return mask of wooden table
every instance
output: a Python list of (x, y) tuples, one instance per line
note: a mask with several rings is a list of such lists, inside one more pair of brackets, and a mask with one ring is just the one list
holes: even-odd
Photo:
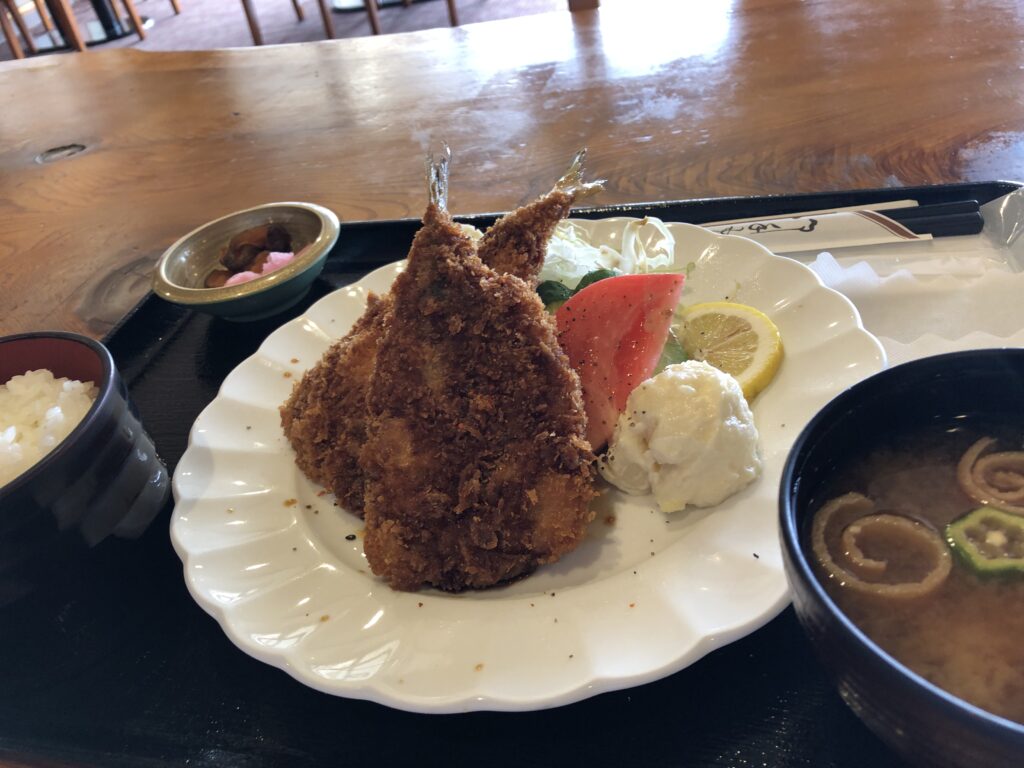
[(276, 200), (307, 200), (330, 206), (345, 220), (417, 216), (424, 205), (422, 157), (427, 144), (446, 138), (456, 155), (451, 205), (456, 213), (508, 209), (548, 188), (577, 146), (589, 145), (591, 173), (609, 179), (603, 203), (1024, 177), (1024, 51), (1019, 42), (1020, 9), (1010, 0), (887, 4), (884, 14), (873, 1), (738, 0), (693, 4), (653, 0), (645, 3), (609, 2), (597, 11), (556, 13), (410, 34), (255, 49), (162, 53), (116, 50), (5, 63), (0, 74), (0, 333), (60, 327), (101, 337), (146, 292), (152, 263), (174, 239), (203, 222), (240, 208)]
[[(459, 213), (507, 209), (547, 189), (578, 145), (591, 147), (591, 173), (609, 179), (603, 203), (724, 195), (754, 195), (1024, 177), (1024, 110), (1019, 11), (1009, 0), (889, 3), (780, 0), (690, 3), (670, 2), (605, 4), (600, 11), (556, 14), (388, 37), (217, 52), (157, 54), (123, 50), (29, 60), (0, 66), (0, 333), (56, 327), (103, 336), (146, 291), (153, 261), (171, 241), (197, 225), (233, 210), (273, 200), (306, 200), (328, 205), (348, 220), (417, 216), (425, 203), (421, 156), (428, 144), (446, 138), (456, 150), (451, 205)], [(129, 570), (100, 565), (97, 598), (52, 606), (50, 644), (30, 649), (22, 624), (8, 619), (2, 638), (12, 694), (4, 700), (7, 726), (30, 721), (13, 740), (0, 738), (0, 765), (315, 765), (358, 749), (387, 766), (416, 749), (427, 763), (515, 765), (625, 765), (679, 765), (835, 765), (807, 761), (816, 750), (851, 755), (846, 765), (895, 766), (895, 758), (851, 725), (837, 735), (819, 726), (853, 718), (808, 656), (792, 657), (802, 640), (790, 613), (667, 680), (538, 714), (420, 717), (320, 695), (240, 653), (187, 597), (164, 528), (153, 528), (141, 547), (118, 550)], [(161, 370), (134, 382), (133, 393), (169, 465), (181, 455), (186, 427), (227, 372), (251, 348), (221, 334), (211, 355), (155, 355)], [(68, 709), (93, 707), (104, 727), (64, 730)], [(180, 637), (172, 656), (153, 654), (148, 633)], [(755, 704), (733, 696), (729, 673), (756, 689)], [(53, 681), (70, 682), (83, 697), (61, 698)], [(96, 749), (49, 750), (57, 742), (89, 742)], [(237, 333), (253, 346), (262, 327), (247, 324)], [(153, 689), (152, 698), (116, 696), (127, 687)], [(200, 388), (183, 403), (186, 382)], [(145, 604), (119, 598), (144, 592)]]

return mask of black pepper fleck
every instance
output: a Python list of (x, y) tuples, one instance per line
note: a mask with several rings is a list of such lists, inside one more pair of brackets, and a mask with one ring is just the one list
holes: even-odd
[(356, 536), (355, 534), (349, 534), (344, 537), (348, 541), (355, 541), (357, 537)]

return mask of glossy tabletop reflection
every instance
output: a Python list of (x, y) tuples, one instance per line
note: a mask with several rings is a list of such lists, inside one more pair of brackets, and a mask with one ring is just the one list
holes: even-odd
[(422, 155), (428, 144), (445, 138), (456, 151), (451, 200), (455, 213), (507, 210), (545, 190), (578, 146), (589, 146), (591, 173), (608, 179), (607, 192), (594, 204), (729, 195), (757, 195), (1023, 177), (1024, 51), (1018, 43), (1024, 8), (1010, 0), (965, 3), (938, 0), (879, 5), (868, 0), (850, 2), (607, 0), (599, 11), (555, 13), (416, 33), (310, 44), (200, 52), (148, 53), (120, 50), (40, 58), (0, 65), (0, 275), (0, 333), (59, 327), (101, 337), (146, 293), (154, 260), (177, 236), (228, 212), (271, 201), (302, 200), (332, 207), (344, 221), (418, 216), (423, 206)]

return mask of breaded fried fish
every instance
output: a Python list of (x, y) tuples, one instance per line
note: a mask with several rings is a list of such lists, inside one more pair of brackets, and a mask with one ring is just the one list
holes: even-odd
[(555, 327), (531, 285), (514, 275), (499, 273), (482, 263), (471, 240), (451, 219), (445, 207), (447, 159), (431, 164), (431, 199), (405, 269), (392, 286), (392, 315), (381, 336), (367, 394), (367, 439), (359, 457), (365, 478), (365, 553), (372, 570), (397, 589), (413, 590), (429, 584), (448, 591), (487, 587), (522, 576), (576, 547), (593, 515), (593, 455), (585, 438), (586, 422), (578, 379), (558, 344)]
[(534, 286), (543, 264), (551, 237), (557, 224), (568, 215), (571, 207), (578, 199), (602, 187), (603, 181), (584, 183), (582, 179), (583, 165), (587, 150), (581, 149), (574, 157), (568, 170), (551, 191), (534, 201), (507, 214), (490, 227), (477, 245), (479, 258), (496, 272), (515, 275)]
[[(298, 467), (312, 480), (330, 489), (345, 509), (361, 515), (363, 508), (363, 478), (357, 455), (366, 439), (365, 420), (365, 402), (370, 374), (373, 369), (379, 339), (391, 313), (390, 293), (380, 297), (370, 294), (365, 314), (344, 337), (334, 343), (321, 360), (304, 375), (280, 410), (283, 428), (296, 454)], [(488, 229), (477, 245), (480, 258), (497, 271), (514, 274), (533, 285), (542, 266), (548, 243), (557, 223), (567, 215), (574, 201), (600, 187), (600, 182), (583, 183), (581, 173), (586, 150), (580, 150), (573, 159), (569, 169), (549, 193), (503, 217)]]
[(358, 453), (365, 439), (366, 390), (375, 362), (379, 340), (390, 316), (390, 295), (380, 297), (371, 293), (364, 313), (345, 336), (330, 347), (319, 362), (304, 375), (280, 410), (283, 429), (295, 452), (297, 465), (306, 476), (332, 491), (343, 508), (361, 514), (363, 506), (363, 475), (358, 463)]

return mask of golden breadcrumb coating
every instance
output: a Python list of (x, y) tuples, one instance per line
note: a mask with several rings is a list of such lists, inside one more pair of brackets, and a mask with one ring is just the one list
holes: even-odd
[(573, 192), (556, 188), (535, 201), (504, 216), (491, 226), (477, 245), (479, 258), (498, 273), (513, 274), (534, 286), (537, 281), (537, 277), (543, 265), (551, 236), (557, 224), (568, 215), (576, 196)]
[[(366, 438), (364, 401), (380, 335), (390, 312), (390, 296), (372, 298), (365, 314), (343, 338), (334, 343), (321, 360), (304, 375), (281, 410), (283, 429), (296, 453), (298, 466), (312, 480), (330, 489), (344, 508), (361, 516), (363, 508), (363, 476), (358, 464), (358, 454)], [(535, 286), (550, 238), (558, 222), (567, 215), (580, 187), (573, 187), (567, 191), (556, 186), (549, 193), (503, 217), (488, 229), (477, 245), (480, 258), (497, 271), (513, 274)]]
[(392, 313), (379, 342), (367, 397), (367, 439), (359, 457), (365, 477), (365, 552), (372, 570), (397, 589), (413, 590), (428, 584), (447, 590), (488, 587), (526, 574), (541, 564), (553, 561), (578, 545), (592, 516), (593, 455), (585, 438), (586, 423), (578, 379), (558, 344), (554, 324), (531, 286), (514, 275), (501, 275), (481, 262), (471, 240), (433, 203), (414, 242), (406, 271), (397, 278), (392, 289)]
[(379, 339), (390, 317), (390, 296), (379, 297), (371, 293), (364, 313), (347, 334), (332, 345), (317, 364), (306, 372), (280, 410), (283, 429), (295, 452), (297, 465), (312, 480), (330, 489), (344, 508), (361, 515), (363, 504), (363, 475), (358, 463), (358, 453), (365, 440), (366, 388), (375, 363)]

